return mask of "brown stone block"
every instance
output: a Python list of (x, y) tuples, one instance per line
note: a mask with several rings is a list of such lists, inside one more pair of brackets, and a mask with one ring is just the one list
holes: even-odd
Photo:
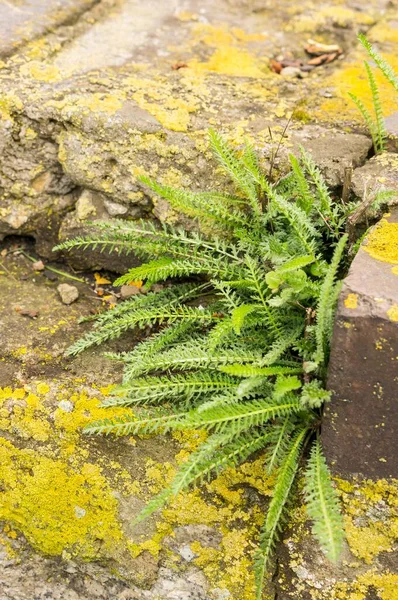
[(335, 474), (346, 476), (359, 475), (370, 478), (398, 477), (398, 453), (397, 444), (398, 420), (398, 209), (389, 216), (385, 216), (372, 231), (358, 253), (344, 282), (339, 300), (333, 337), (328, 382), (329, 387), (333, 392), (332, 402), (326, 407), (322, 429), (322, 440), (328, 460)]

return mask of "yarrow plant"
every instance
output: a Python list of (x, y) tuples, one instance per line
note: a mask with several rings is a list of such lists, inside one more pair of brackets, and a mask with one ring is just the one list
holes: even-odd
[[(374, 115), (373, 117), (359, 97), (351, 93), (349, 95), (361, 113), (371, 135), (375, 153), (378, 154), (384, 151), (386, 146), (387, 131), (385, 126), (382, 106), (379, 89), (370, 64), (366, 61), (364, 61), (367, 76), (372, 99)], [(360, 42), (367, 52), (370, 58), (387, 80), (394, 88), (398, 93), (398, 77), (396, 73), (389, 63), (378, 53), (376, 49), (367, 39), (364, 35), (360, 34), (358, 38)]]
[(148, 261), (120, 276), (115, 286), (142, 280), (148, 288), (156, 282), (174, 281), (174, 285), (133, 297), (94, 318), (94, 328), (68, 350), (69, 356), (116, 338), (131, 328), (156, 325), (156, 332), (128, 352), (109, 355), (124, 364), (124, 381), (103, 405), (136, 407), (136, 413), (91, 423), (85, 430), (91, 434), (164, 434), (171, 431), (189, 429), (207, 430), (208, 438), (181, 466), (173, 481), (146, 505), (138, 519), (142, 520), (174, 498), (180, 491), (243, 461), (261, 449), (264, 454), (264, 472), (275, 475), (275, 485), (261, 532), (255, 561), (256, 599), (262, 598), (263, 580), (284, 521), (300, 465), (306, 458), (304, 494), (308, 513), (314, 524), (313, 531), (328, 559), (338, 561), (343, 541), (343, 527), (337, 499), (318, 435), (322, 406), (331, 396), (324, 386), (335, 307), (346, 262), (347, 235), (343, 232), (349, 208), (333, 199), (316, 165), (303, 150), (300, 159), (290, 155), (291, 173), (273, 185), (264, 175), (253, 147), (247, 143), (241, 151), (233, 150), (219, 134), (210, 130), (210, 146), (223, 169), (236, 186), (236, 193), (198, 192), (175, 189), (142, 176), (141, 181), (153, 193), (167, 200), (174, 209), (197, 220), (198, 230), (188, 233), (181, 228), (142, 221), (95, 222), (92, 235), (63, 242), (57, 249), (94, 248), (120, 253), (132, 253)]

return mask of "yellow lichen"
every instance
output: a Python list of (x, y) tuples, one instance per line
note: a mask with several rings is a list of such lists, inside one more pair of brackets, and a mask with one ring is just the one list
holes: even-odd
[[(265, 476), (263, 456), (255, 460), (239, 467), (228, 469), (210, 483), (204, 486), (205, 496), (199, 488), (181, 493), (164, 509), (162, 520), (157, 523), (157, 532), (152, 538), (152, 545), (146, 540), (140, 544), (133, 544), (134, 556), (146, 550), (158, 552), (163, 537), (169, 534), (174, 527), (201, 524), (213, 527), (220, 533), (220, 548), (206, 547), (197, 540), (189, 545), (196, 556), (194, 563), (202, 569), (214, 587), (228, 590), (232, 597), (241, 600), (252, 600), (254, 593), (254, 582), (253, 571), (251, 567), (256, 546), (255, 541), (264, 516), (259, 506), (248, 506), (245, 490), (248, 485), (264, 495), (271, 495), (274, 480)], [(159, 492), (171, 479), (175, 473), (175, 467), (167, 462), (160, 465), (149, 459), (146, 466), (146, 489), (151, 493)], [(184, 431), (172, 435), (183, 446), (175, 458), (180, 463), (206, 439), (206, 432)]]
[(236, 48), (232, 46), (227, 46), (222, 48), (218, 48), (207, 61), (203, 62), (195, 60), (191, 61), (190, 66), (198, 71), (212, 72), (232, 76), (242, 77), (263, 78), (265, 74), (261, 67), (257, 58), (246, 50), (240, 48)]
[[(47, 554), (76, 556), (86, 559), (97, 559), (98, 555), (111, 556), (124, 539), (118, 516), (118, 502), (113, 492), (113, 485), (117, 485), (120, 492), (127, 494), (139, 493), (140, 487), (116, 461), (106, 461), (108, 476), (99, 463), (90, 461), (90, 452), (79, 439), (81, 427), (91, 420), (109, 416), (109, 412), (99, 406), (99, 399), (84, 392), (72, 394), (61, 386), (53, 389), (47, 382), (38, 382), (36, 386), (14, 389), (7, 387), (0, 390), (0, 430), (13, 435), (18, 444), (0, 437), (0, 484), (2, 491), (0, 506), (0, 519), (10, 524), (14, 531), (21, 532), (34, 547)], [(57, 406), (54, 411), (54, 399)]]
[(345, 299), (344, 302), (345, 307), (351, 309), (356, 309), (358, 305), (358, 295), (354, 293), (349, 293)]
[(114, 497), (108, 483), (97, 465), (86, 463), (78, 470), (74, 470), (60, 460), (41, 455), (29, 449), (18, 449), (9, 442), (0, 438), (0, 479), (2, 486), (2, 501), (0, 507), (0, 520), (10, 521), (16, 529), (20, 530), (32, 545), (47, 554), (61, 554), (65, 549), (87, 558), (95, 558), (98, 551), (98, 544), (103, 544), (107, 548), (123, 537), (117, 519), (117, 501)]
[(18, 113), (23, 110), (23, 104), (21, 99), (17, 95), (12, 92), (0, 94), (0, 117), (4, 120), (12, 120), (12, 115), (14, 112)]
[[(383, 480), (374, 481), (368, 480), (349, 483), (342, 480), (337, 480), (338, 486), (341, 491), (344, 507), (346, 536), (351, 552), (367, 564), (371, 564), (380, 552), (392, 552), (394, 540), (398, 537), (398, 520), (395, 516), (398, 505), (398, 482)], [(380, 513), (378, 506), (380, 502), (388, 508)]]
[(179, 11), (176, 15), (177, 19), (182, 22), (197, 21), (199, 17), (199, 15), (190, 11)]
[(366, 243), (363, 247), (365, 251), (369, 253), (375, 259), (392, 264), (398, 264), (398, 223), (391, 222), (384, 218), (383, 218), (372, 230), (367, 239)]
[[(333, 98), (324, 100), (315, 112), (315, 116), (319, 119), (329, 121), (335, 117), (340, 117), (344, 114), (344, 118), (357, 121), (362, 123), (362, 117), (348, 94), (351, 93), (360, 98), (364, 105), (369, 111), (373, 111), (372, 97), (368, 86), (366, 72), (363, 65), (363, 59), (367, 57), (362, 49), (358, 49), (358, 51), (352, 54), (352, 61), (344, 68), (338, 69), (322, 81), (322, 87), (331, 87), (334, 91)], [(383, 110), (386, 115), (393, 113), (396, 108), (396, 93), (393, 87), (385, 79), (379, 70), (373, 69), (374, 74), (383, 102)], [(391, 64), (395, 70), (398, 66), (398, 58), (396, 54), (391, 54), (383, 53), (383, 57)]]
[(376, 591), (381, 600), (398, 600), (398, 575), (389, 572), (383, 573), (378, 573), (373, 570), (370, 570), (363, 574), (360, 574), (355, 582), (345, 583), (347, 582), (338, 582), (333, 591), (333, 598), (340, 600), (366, 600), (369, 596), (369, 591)]
[(35, 139), (37, 136), (38, 135), (32, 128), (28, 127), (25, 132), (25, 135), (26, 139), (31, 140)]
[(398, 322), (398, 304), (394, 304), (387, 312), (387, 315), (390, 320), (394, 322)]
[(40, 62), (41, 61), (32, 61), (24, 64), (20, 67), (20, 71), (22, 75), (28, 76), (38, 81), (45, 82), (55, 82), (61, 80), (61, 75), (59, 70), (56, 66)]

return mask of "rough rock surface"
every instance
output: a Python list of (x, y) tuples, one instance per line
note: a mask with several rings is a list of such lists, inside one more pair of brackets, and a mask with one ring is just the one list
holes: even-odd
[[(102, 349), (90, 351), (73, 359), (65, 359), (63, 353), (66, 347), (82, 333), (86, 326), (77, 324), (77, 318), (91, 314), (116, 297), (112, 286), (90, 275), (72, 284), (79, 289), (79, 302), (68, 305), (62, 304), (56, 286), (71, 280), (61, 275), (48, 279), (49, 271), (33, 272), (30, 261), (12, 248), (5, 257), (2, 253), (0, 269), (0, 382), (0, 598), (6, 600), (50, 599), (83, 600), (98, 598), (102, 600), (184, 600), (192, 597), (196, 600), (251, 600), (253, 596), (253, 576), (249, 568), (253, 546), (271, 484), (264, 476), (261, 457), (237, 470), (230, 470), (203, 489), (186, 493), (162, 515), (133, 527), (132, 522), (150, 496), (159, 491), (176, 466), (203, 439), (196, 434), (178, 434), (172, 438), (124, 439), (90, 438), (82, 435), (81, 429), (88, 421), (111, 416), (108, 410), (98, 406), (112, 384), (121, 380), (120, 365), (102, 357)], [(119, 351), (129, 348), (140, 335), (129, 335), (108, 346), (108, 350)], [(188, 546), (193, 556), (186, 561)]]
[(352, 189), (356, 196), (366, 201), (372, 201), (377, 193), (390, 191), (396, 193), (387, 203), (391, 205), (398, 204), (398, 155), (395, 153), (386, 153), (388, 152), (372, 157), (366, 164), (355, 170), (352, 180)]
[(57, 287), (57, 291), (59, 292), (62, 302), (67, 305), (71, 304), (78, 299), (79, 295), (78, 289), (74, 286), (65, 283), (61, 284)]
[(368, 137), (358, 134), (326, 130), (315, 126), (307, 126), (303, 131), (297, 134), (293, 134), (292, 139), (293, 143), (302, 145), (306, 151), (310, 152), (316, 163), (320, 168), (328, 185), (334, 188), (342, 186), (344, 182), (345, 170), (349, 168), (356, 169), (364, 164), (371, 147), (371, 141)]
[[(365, 30), (394, 63), (396, 59), (396, 20), (394, 2), (371, 0), (364, 7), (355, 0), (296, 3), (255, 0), (150, 0), (144, 3), (131, 0), (0, 0), (1, 45), (0, 78), (0, 238), (15, 234), (33, 235), (39, 255), (49, 257), (56, 241), (87, 231), (87, 220), (142, 217), (173, 221), (178, 218), (167, 205), (148, 195), (136, 179), (143, 172), (172, 185), (199, 188), (220, 184), (206, 144), (206, 128), (217, 125), (238, 147), (246, 136), (261, 151), (265, 168), (293, 109), (295, 113), (275, 165), (276, 175), (285, 168), (287, 154), (301, 144), (310, 149), (331, 184), (340, 187), (345, 168), (361, 166), (370, 144), (346, 92), (362, 93), (363, 55), (354, 42), (357, 30)], [(252, 600), (254, 595), (250, 563), (272, 483), (264, 478), (262, 457), (185, 496), (162, 515), (134, 529), (130, 522), (199, 440), (188, 436), (169, 439), (87, 439), (80, 429), (90, 420), (106, 416), (99, 403), (121, 376), (119, 367), (94, 350), (65, 363), (62, 351), (82, 333), (76, 319), (116, 300), (115, 290), (107, 288), (102, 302), (93, 283), (76, 283), (80, 296), (78, 304), (62, 305), (55, 288), (64, 278), (53, 281), (46, 270), (36, 274), (22, 255), (1, 256), (0, 275), (0, 477), (4, 501), (0, 503), (0, 591), (5, 600), (41, 599), (99, 600)], [(307, 526), (301, 508), (265, 595), (267, 599), (395, 600), (393, 499), (397, 490), (384, 480), (360, 486), (340, 480), (339, 489), (345, 503), (348, 545), (343, 566), (335, 569), (323, 562), (312, 538), (306, 538)], [(290, 53), (304, 59), (303, 45), (309, 36), (344, 47), (341, 59), (298, 78), (282, 77), (268, 70), (269, 58)], [(121, 272), (129, 263), (123, 259), (79, 252), (69, 259), (77, 269), (106, 267)], [(383, 100), (391, 113), (392, 94), (381, 81)], [(132, 345), (131, 336), (114, 343), (114, 351)]]
[[(169, 184), (199, 188), (219, 184), (207, 152), (206, 131), (210, 125), (218, 125), (233, 143), (240, 144), (244, 135), (263, 151), (265, 166), (293, 109), (294, 115), (283, 145), (294, 150), (296, 137), (305, 146), (312, 148), (332, 185), (341, 185), (343, 168), (362, 164), (369, 147), (369, 140), (356, 134), (359, 116), (347, 100), (348, 80), (354, 85), (361, 65), (359, 50), (354, 46), (356, 31), (372, 27), (388, 53), (393, 51), (394, 22), (392, 9), (385, 14), (388, 0), (371, 0), (365, 13), (357, 3), (328, 1), (320, 8), (314, 3), (293, 7), (289, 0), (277, 4), (238, 0), (167, 2), (157, 0), (139, 4), (134, 0), (60, 0), (55, 3), (21, 0), (1, 3), (4, 59), (0, 71), (0, 156), (0, 237), (16, 233), (35, 236), (42, 256), (50, 256), (51, 247), (61, 238), (87, 232), (85, 221), (93, 217), (87, 203), (93, 205), (98, 218), (124, 218), (153, 217), (168, 221), (177, 218), (165, 203), (149, 196), (136, 179), (138, 174), (147, 173)], [(341, 45), (345, 53), (338, 61), (303, 74), (303, 79), (290, 79), (269, 71), (269, 59), (285, 53), (304, 59), (303, 46), (307, 38), (318, 34)], [(122, 271), (124, 264), (89, 252), (84, 266), (95, 268), (103, 266)], [(299, 133), (309, 121), (317, 125), (313, 137)], [(337, 115), (344, 132), (335, 132)], [(325, 158), (332, 148), (331, 160)]]
[(59, 26), (72, 23), (95, 4), (97, 0), (58, 0), (50, 3), (45, 0), (31, 0), (27, 1), (13, 0), (2, 0), (0, 7), (1, 12), (2, 32), (0, 43), (0, 54), (1, 58), (13, 53), (17, 47)]
[(342, 504), (346, 539), (341, 559), (336, 565), (327, 560), (311, 534), (311, 525), (302, 506), (298, 506), (290, 515), (290, 526), (278, 551), (276, 570), (276, 599), (281, 600), (396, 600), (398, 580), (397, 567), (397, 545), (396, 499), (398, 491), (398, 480), (380, 479), (376, 481), (359, 478), (355, 480), (336, 479), (336, 487)]

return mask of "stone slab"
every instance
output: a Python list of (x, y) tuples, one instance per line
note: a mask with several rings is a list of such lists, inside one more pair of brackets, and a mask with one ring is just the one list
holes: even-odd
[(372, 145), (371, 141), (368, 136), (361, 134), (333, 130), (318, 126), (309, 125), (301, 131), (293, 134), (291, 139), (295, 153), (299, 156), (299, 146), (302, 146), (312, 157), (314, 161), (320, 169), (328, 185), (333, 188), (338, 188), (342, 186), (344, 182), (345, 172), (347, 168), (355, 169), (364, 165)]
[(1, 27), (0, 48), (0, 58), (5, 57), (13, 52), (21, 45), (41, 35), (58, 26), (71, 22), (95, 4), (98, 0), (53, 0), (49, 2), (45, 0), (0, 0), (0, 19)]
[(372, 200), (377, 193), (388, 191), (395, 192), (395, 196), (390, 199), (386, 203), (391, 205), (398, 204), (398, 154), (391, 152), (387, 152), (382, 154), (372, 157), (367, 163), (354, 171), (352, 178), (352, 190), (357, 197), (365, 200)]
[(328, 384), (333, 393), (333, 401), (326, 407), (322, 429), (322, 439), (327, 457), (334, 473), (346, 476), (359, 475), (374, 479), (382, 477), (398, 477), (398, 459), (396, 442), (398, 431), (398, 212), (395, 207), (390, 216), (382, 219), (369, 235), (353, 262), (341, 292), (336, 316), (329, 369)]
[[(50, 266), (58, 267), (67, 275), (76, 276), (63, 265), (45, 263), (45, 271), (35, 272), (30, 261), (9, 243), (2, 253), (0, 269), (0, 592), (0, 600), (166, 600), (175, 599), (216, 600), (224, 598), (240, 600), (253, 594), (253, 573), (248, 568), (247, 549), (254, 545), (258, 532), (258, 505), (264, 506), (263, 491), (268, 494), (263, 475), (263, 459), (259, 456), (249, 467), (229, 471), (226, 477), (180, 496), (176, 505), (136, 526), (133, 521), (150, 497), (158, 492), (175, 467), (203, 439), (197, 435), (127, 437), (83, 436), (82, 429), (86, 421), (112, 417), (112, 409), (101, 408), (99, 404), (109, 393), (109, 386), (121, 381), (121, 365), (102, 356), (105, 350), (121, 352), (131, 349), (144, 333), (138, 330), (129, 332), (121, 339), (71, 358), (64, 358), (63, 351), (89, 328), (89, 324), (78, 324), (78, 319), (108, 306), (107, 302), (121, 302), (110, 284), (101, 284), (103, 295), (95, 293), (97, 288), (93, 274), (78, 273), (79, 282), (46, 270)], [(70, 305), (62, 304), (56, 287), (66, 281), (79, 289), (79, 298)], [(188, 561), (186, 544), (191, 545), (195, 558)]]
[[(152, 218), (175, 222), (176, 217), (167, 204), (147, 194), (137, 181), (137, 174), (146, 173), (170, 185), (199, 189), (221, 185), (209, 158), (205, 130), (215, 125), (238, 146), (245, 136), (263, 153), (265, 169), (269, 168), (271, 151), (279, 145), (279, 137), (292, 111), (298, 107), (282, 144), (288, 153), (295, 145), (294, 137), (312, 148), (331, 184), (340, 186), (345, 166), (362, 164), (369, 146), (368, 138), (351, 131), (335, 131), (336, 115), (323, 109), (323, 102), (341, 102), (337, 76), (346, 64), (339, 60), (292, 81), (269, 70), (269, 59), (288, 52), (305, 60), (304, 44), (307, 38), (321, 35), (342, 45), (349, 61), (357, 61), (356, 36), (357, 28), (374, 24), (386, 10), (386, 0), (372, 0), (366, 15), (350, 2), (337, 15), (334, 1), (328, 0), (320, 12), (314, 1), (292, 9), (290, 0), (282, 1), (275, 12), (273, 3), (241, 0), (194, 0), (165, 2), (161, 0), (138, 3), (132, 0), (67, 1), (52, 3), (34, 0), (12, 3), (3, 1), (2, 10), (20, 15), (17, 19), (32, 19), (37, 27), (31, 35), (18, 38), (19, 45), (5, 59), (0, 72), (2, 94), (0, 116), (0, 238), (11, 234), (32, 235), (40, 243), (40, 252), (48, 257), (59, 236), (84, 232), (74, 206), (84, 192), (100, 194), (108, 217), (114, 219), (114, 203), (122, 218)], [(287, 160), (275, 161), (275, 176), (281, 175)], [(8, 18), (0, 24), (6, 39)], [(92, 257), (91, 268), (98, 267), (97, 257)], [(307, 134), (303, 125), (312, 120)], [(327, 161), (328, 151), (334, 155)]]

